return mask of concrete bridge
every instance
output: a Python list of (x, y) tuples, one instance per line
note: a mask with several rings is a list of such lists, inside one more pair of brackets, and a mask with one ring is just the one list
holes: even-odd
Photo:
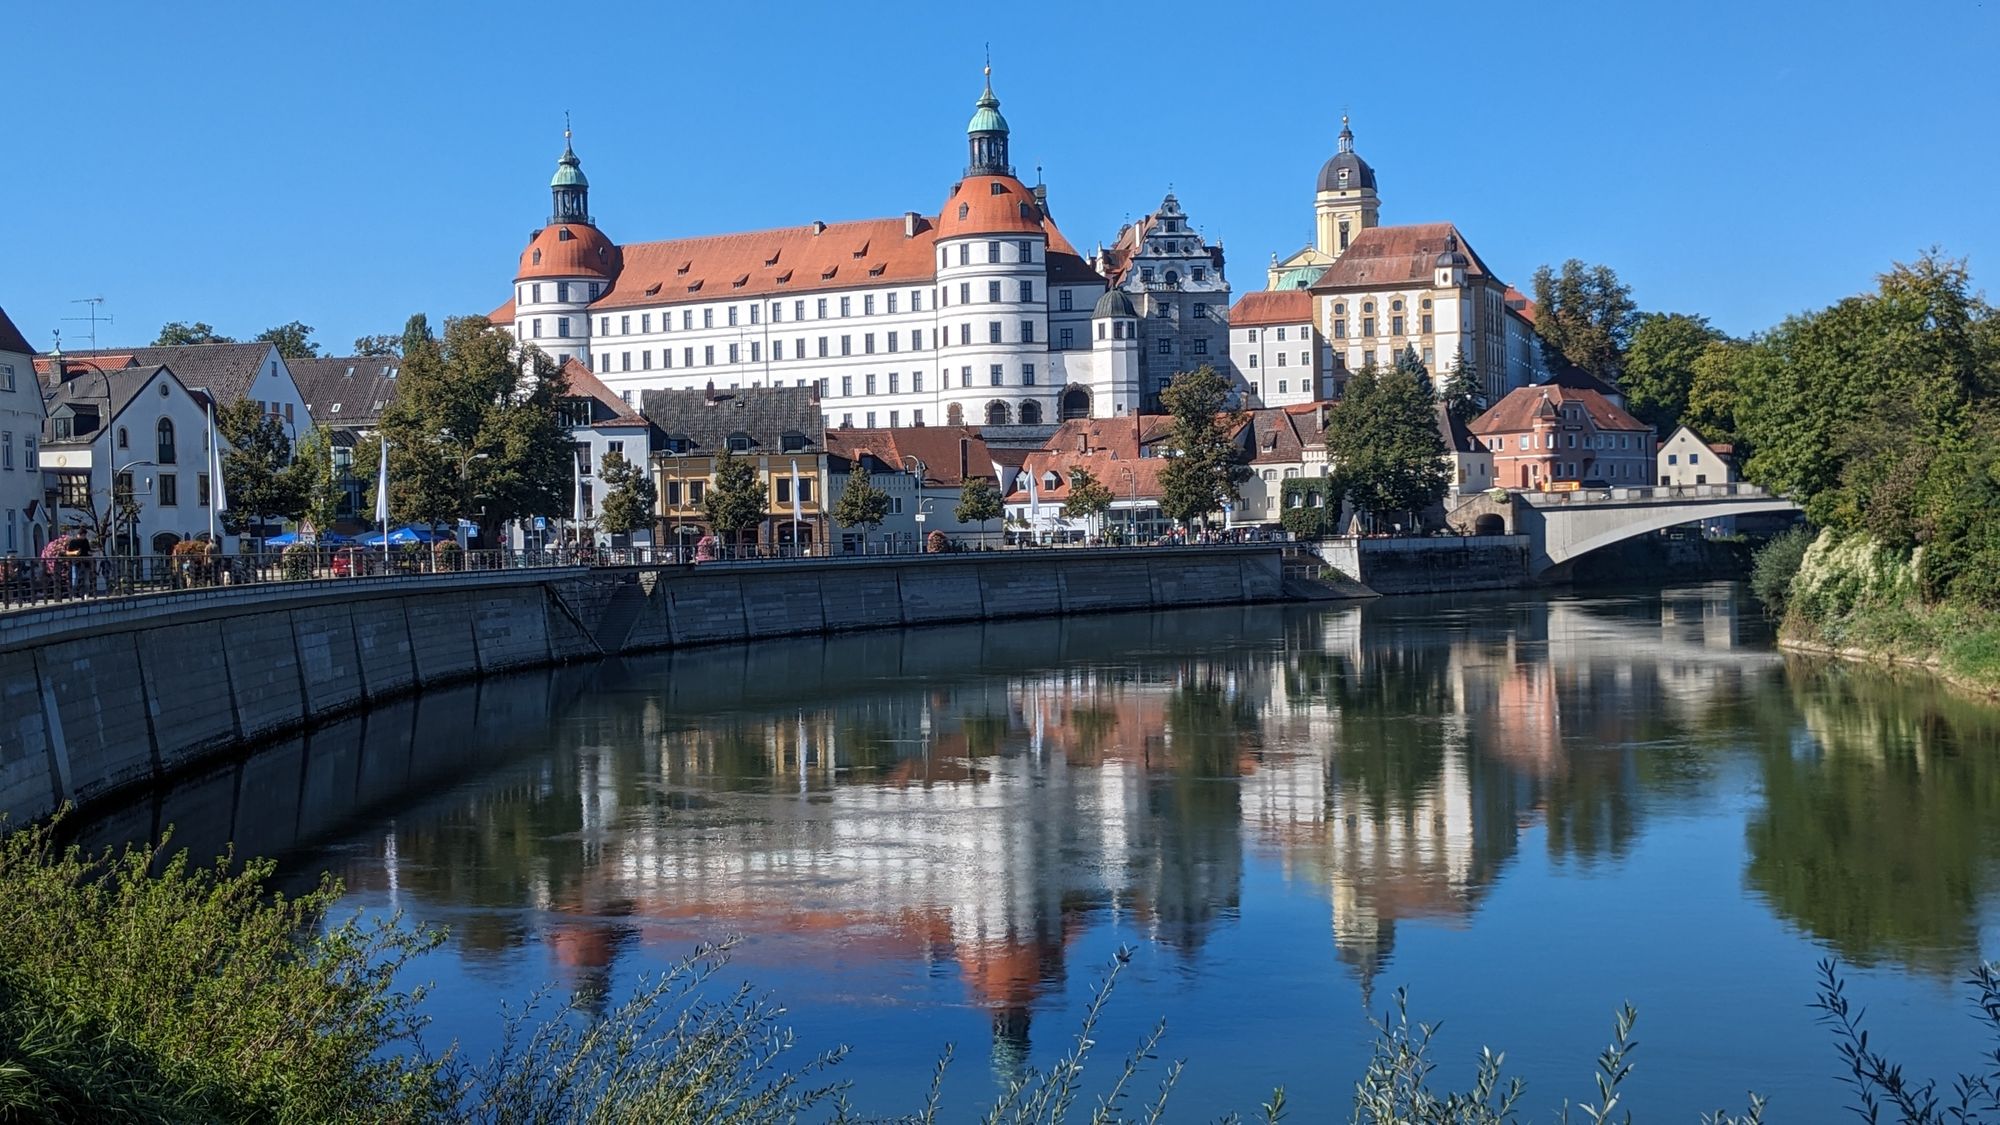
[(1801, 511), (1793, 502), (1746, 483), (1671, 487), (1598, 488), (1564, 492), (1507, 492), (1503, 500), (1488, 492), (1466, 501), (1450, 512), (1447, 523), (1465, 535), (1523, 535), (1529, 543), (1529, 575), (1542, 576), (1590, 552), (1641, 535), (1697, 521), (1739, 516)]

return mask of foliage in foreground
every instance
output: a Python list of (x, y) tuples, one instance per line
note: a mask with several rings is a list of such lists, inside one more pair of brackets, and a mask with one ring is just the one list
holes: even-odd
[[(551, 1010), (545, 993), (505, 1016), (504, 1044), (482, 1065), (426, 1055), (419, 1040), (421, 992), (396, 989), (395, 976), (441, 940), (437, 931), (411, 933), (393, 923), (327, 925), (341, 889), (331, 880), (296, 900), (266, 892), (270, 861), (198, 869), (154, 846), (95, 856), (56, 847), (45, 825), (0, 840), (0, 1121), (471, 1121), (499, 1125), (575, 1125), (631, 1121), (737, 1123), (857, 1120), (829, 1072), (846, 1054), (840, 1047), (797, 1064), (783, 1009), (745, 986), (718, 999), (712, 986), (730, 945), (701, 947), (600, 1015), (599, 996), (578, 993)], [(1122, 949), (1095, 990), (1070, 1049), (1045, 1072), (1030, 1071), (1011, 1082), (978, 1119), (989, 1125), (1161, 1121), (1184, 1062), (1173, 1061), (1149, 1077), (1166, 1025), (1151, 1027), (1100, 1089), (1089, 1088), (1099, 1020), (1131, 955)], [(1361, 1125), (1512, 1125), (1523, 1120), (1524, 1083), (1503, 1077), (1504, 1056), (1482, 1049), (1465, 1090), (1434, 1088), (1433, 1025), (1412, 1024), (1403, 993), (1379, 1021), (1368, 1064), (1355, 1086), (1350, 1119)], [(1910, 1075), (1872, 1046), (1832, 961), (1825, 961), (1816, 1006), (1833, 1035), (1857, 1114), (1865, 1121), (1925, 1125), (2000, 1123), (2000, 1051), (1985, 1074), (1958, 1075), (1948, 1090)], [(1591, 1096), (1539, 1120), (1600, 1124), (1632, 1120), (1623, 1087), (1633, 1068), (1635, 1011), (1619, 1011), (1612, 1041), (1596, 1060)], [(2000, 971), (1984, 966), (1972, 977), (1981, 1022), (2000, 1040)], [(944, 1118), (941, 1090), (952, 1056), (947, 1047), (921, 1107), (900, 1125), (932, 1125)], [(1764, 1106), (1753, 1094), (1746, 1114), (1704, 1114), (1708, 1125), (1757, 1125)], [(1285, 1119), (1289, 1108), (1282, 1087), (1250, 1116), (1268, 1123)]]
[(1803, 561), (1807, 550), (1813, 542), (1813, 532), (1801, 527), (1787, 530), (1767, 541), (1754, 555), (1750, 581), (1752, 592), (1771, 614), (1781, 617), (1785, 610), (1791, 584)]

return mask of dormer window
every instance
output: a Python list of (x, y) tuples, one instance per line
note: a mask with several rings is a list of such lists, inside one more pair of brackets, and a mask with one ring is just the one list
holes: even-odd
[(969, 204), (965, 203), (961, 203), (958, 212), (958, 219), (962, 221), (967, 219), (969, 215)]
[(996, 196), (1005, 194), (1005, 189), (1002, 183), (993, 180), (990, 184), (990, 194)]
[(570, 241), (574, 239), (573, 233), (566, 227), (559, 228), (558, 237), (558, 241)]
[(730, 435), (726, 440), (728, 450), (735, 453), (746, 453), (750, 451), (751, 445), (751, 439), (749, 434), (738, 432)]

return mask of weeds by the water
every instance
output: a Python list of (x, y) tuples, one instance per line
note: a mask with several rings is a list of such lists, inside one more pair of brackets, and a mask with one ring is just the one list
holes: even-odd
[[(844, 1125), (857, 1121), (831, 1071), (846, 1054), (842, 1047), (799, 1061), (781, 1006), (744, 986), (717, 1000), (711, 992), (731, 945), (703, 946), (603, 1012), (603, 997), (579, 995), (551, 1008), (547, 993), (507, 1014), (502, 1047), (481, 1065), (426, 1054), (420, 1042), (422, 989), (399, 990), (393, 980), (442, 936), (389, 923), (328, 922), (341, 890), (331, 879), (297, 900), (268, 892), (269, 861), (198, 868), (153, 846), (94, 856), (54, 847), (50, 828), (38, 826), (0, 840), (0, 1121), (113, 1122), (479, 1122), (483, 1125), (593, 1125), (632, 1121), (737, 1125), (815, 1118)], [(1046, 1072), (1030, 1071), (1006, 1086), (980, 1119), (987, 1125), (1159, 1123), (1185, 1063), (1174, 1059), (1149, 1077), (1167, 1028), (1161, 1022), (1144, 1034), (1103, 1089), (1090, 1091), (1098, 1025), (1132, 953), (1122, 949), (1094, 991), (1072, 1045)], [(1482, 1049), (1465, 1090), (1435, 1090), (1434, 1025), (1412, 1022), (1401, 990), (1388, 1013), (1373, 1022), (1375, 1041), (1349, 1110), (1356, 1125), (1517, 1125), (1525, 1085), (1503, 1075), (1504, 1054)], [(1958, 1075), (1948, 1093), (1913, 1077), (1873, 1047), (1832, 961), (1821, 963), (1818, 1009), (1834, 1036), (1859, 1118), (1873, 1125), (2000, 1125), (2000, 1049), (1985, 1073)], [(1558, 1107), (1547, 1120), (1577, 1125), (1632, 1121), (1624, 1086), (1634, 1067), (1636, 1012), (1627, 1005), (1615, 1015), (1613, 1039), (1595, 1062), (1592, 1098)], [(2000, 971), (1985, 965), (1972, 977), (1981, 1022), (2000, 1041)], [(934, 1125), (947, 1116), (942, 1095), (953, 1052), (945, 1048), (920, 1109), (899, 1125)], [(1703, 1125), (1762, 1125), (1764, 1104), (1753, 1095), (1746, 1114), (1704, 1114)], [(1270, 1124), (1284, 1119), (1289, 1108), (1282, 1087), (1250, 1117)]]

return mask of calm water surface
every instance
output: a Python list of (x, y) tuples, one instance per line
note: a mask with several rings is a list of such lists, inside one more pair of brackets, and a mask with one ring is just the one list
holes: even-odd
[(1590, 1095), (1589, 1069), (1622, 1000), (1641, 1009), (1634, 1098), (1643, 1118), (1684, 1120), (1761, 1090), (1779, 1121), (1831, 1121), (1841, 1103), (1832, 1048), (1810, 1011), (1816, 959), (1842, 957), (1882, 1047), (1931, 1071), (1974, 1065), (1981, 1046), (1961, 979), (1993, 951), (2000, 803), (2000, 714), (1916, 682), (1778, 656), (1748, 595), (1720, 584), (1639, 595), (1393, 599), (1361, 605), (1201, 610), (770, 642), (497, 679), (384, 707), (106, 816), (88, 831), (98, 842), (143, 836), (170, 821), (188, 846), (280, 854), (297, 882), (331, 869), (364, 907), (450, 927), (450, 943), (426, 963), (437, 1031), (481, 1053), (495, 1041), (498, 1007), (543, 985), (618, 992), (709, 938), (745, 936), (727, 975), (774, 991), (808, 1050), (848, 1042), (855, 1102), (871, 1112), (914, 1109), (941, 1047), (958, 1049), (947, 1093), (961, 1111), (1064, 1050), (1093, 984), (1121, 945), (1135, 953), (1098, 1039), (1119, 1054), (1164, 1016), (1166, 1055), (1190, 1060), (1173, 1105), (1192, 1120), (1253, 1106), (1281, 1082), (1306, 1121), (1342, 1117), (1369, 1040), (1367, 1014), (1407, 987), (1414, 1014), (1438, 1021), (1444, 1075), (1465, 1077), (1481, 1044), (1504, 1050), (1538, 1108)]

